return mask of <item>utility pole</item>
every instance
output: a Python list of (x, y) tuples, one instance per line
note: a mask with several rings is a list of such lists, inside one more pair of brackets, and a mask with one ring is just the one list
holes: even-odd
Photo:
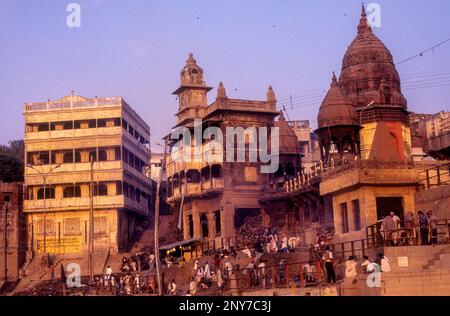
[[(27, 167), (34, 170), (35, 171), (42, 177), (43, 181), (44, 188), (43, 197), (43, 229), (43, 250), (48, 260), (49, 256), (47, 253), (46, 240), (47, 235), (47, 231), (46, 226), (47, 228), (46, 213), (46, 201), (47, 177), (55, 170), (61, 166), (61, 164), (57, 164), (56, 166), (51, 168), (48, 172), (44, 172), (43, 164), (42, 160), (41, 163), (42, 171), (39, 170), (32, 165), (28, 163)], [(50, 199), (54, 198), (50, 193)]]
[(90, 159), (90, 202), (89, 225), (89, 251), (88, 249), (89, 255), (89, 265), (90, 281), (93, 282), (94, 280), (94, 259), (93, 255), (94, 251), (94, 221), (93, 198), (94, 194), (93, 173), (93, 168), (94, 160), (92, 156)]
[(44, 219), (43, 234), (43, 247), (44, 253), (47, 257), (48, 260), (48, 256), (46, 250), (46, 235), (47, 237), (46, 230), (47, 223), (46, 218), (46, 195), (47, 179), (47, 175), (43, 175), (44, 192), (43, 193), (43, 215)]
[(8, 225), (7, 220), (8, 212), (7, 205), (4, 205), (3, 210), (3, 231), (4, 235), (3, 237), (4, 243), (3, 241), (4, 247), (4, 281), (7, 282), (8, 277), (7, 258), (8, 254), (7, 250), (8, 248), (8, 244), (7, 237), (8, 239), (7, 229)]
[(159, 173), (156, 192), (155, 211), (155, 224), (154, 231), (155, 253), (156, 269), (157, 274), (158, 292), (161, 297), (162, 295), (162, 284), (160, 270), (159, 242), (159, 221), (160, 199), (160, 193), (161, 185), (163, 174), (165, 167), (166, 156), (167, 144), (167, 140), (165, 140), (163, 156), (161, 163), (161, 168)]

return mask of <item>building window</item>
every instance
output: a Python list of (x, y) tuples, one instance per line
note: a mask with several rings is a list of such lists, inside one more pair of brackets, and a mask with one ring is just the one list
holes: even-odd
[(103, 128), (107, 127), (107, 120), (105, 119), (101, 119), (97, 120), (97, 127), (99, 128)]
[(123, 193), (122, 186), (122, 182), (120, 181), (116, 181), (116, 195), (122, 195)]
[(220, 235), (221, 233), (221, 221), (220, 210), (219, 210), (214, 213), (215, 222), (216, 234), (216, 235)]
[(100, 183), (94, 186), (94, 196), (107, 196), (108, 194), (108, 188), (106, 184)]
[(136, 190), (134, 186), (130, 185), (129, 186), (129, 195), (132, 200), (136, 200), (135, 193), (136, 195)]
[(92, 150), (91, 152), (90, 150), (89, 157), (89, 162), (93, 161), (94, 162), (98, 161), (97, 160), (97, 152), (96, 150)]
[(341, 205), (340, 203), (341, 215), (341, 225), (342, 233), (348, 233), (349, 231), (348, 214), (347, 203), (342, 203)]
[(354, 223), (354, 227), (355, 231), (357, 231), (361, 230), (361, 224), (360, 207), (359, 200), (353, 200), (352, 203), (353, 213)]
[[(55, 197), (55, 192), (54, 188), (48, 188), (48, 186), (45, 190), (45, 198), (48, 199), (54, 199)], [(39, 188), (37, 194), (37, 199), (39, 200), (43, 200), (44, 198), (44, 188)]]
[(74, 159), (73, 152), (67, 152), (63, 154), (63, 163), (74, 163)]
[(194, 230), (193, 217), (192, 215), (188, 215), (188, 224), (189, 234), (189, 238), (193, 238), (194, 234)]
[(98, 153), (98, 160), (101, 161), (108, 161), (108, 156), (106, 150), (99, 150)]
[(200, 222), (202, 234), (202, 238), (203, 236), (205, 238), (209, 236), (209, 231), (208, 222), (206, 214), (202, 213), (200, 217)]
[(129, 186), (127, 182), (124, 182), (123, 185), (123, 193), (125, 197), (129, 197)]
[(211, 174), (212, 172), (212, 177), (215, 178), (221, 178), (222, 176), (222, 166), (220, 165), (213, 165), (212, 167)]
[(128, 150), (124, 147), (123, 148), (123, 159), (126, 164), (130, 163), (129, 162), (129, 154)]
[(38, 124), (37, 130), (39, 131), (37, 132), (48, 131), (49, 131), (50, 128), (49, 123), (40, 123), (42, 124)]
[(12, 200), (12, 194), (8, 193), (4, 193), (3, 198), (4, 203), (7, 204), (11, 204)]
[(63, 198), (68, 198), (81, 197), (81, 190), (80, 186), (68, 186), (63, 189)]

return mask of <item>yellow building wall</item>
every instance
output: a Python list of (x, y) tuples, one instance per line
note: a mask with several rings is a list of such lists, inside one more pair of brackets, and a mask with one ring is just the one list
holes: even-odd
[[(339, 242), (348, 241), (366, 238), (365, 228), (376, 223), (378, 221), (376, 199), (378, 197), (403, 197), (404, 214), (414, 210), (415, 205), (414, 198), (416, 190), (415, 186), (382, 187), (372, 186), (363, 186), (342, 193), (336, 194), (332, 196), (336, 239)], [(361, 230), (359, 231), (355, 231), (352, 201), (359, 198)], [(341, 214), (341, 203), (347, 203), (349, 229), (349, 233), (343, 233), (342, 228), (342, 224), (343, 220)]]
[[(89, 211), (73, 211), (69, 212), (55, 212), (46, 214), (47, 225), (46, 238), (46, 252), (55, 254), (74, 253), (80, 253), (88, 249), (89, 237)], [(118, 248), (117, 242), (118, 238), (118, 210), (94, 210), (94, 247), (98, 247), (105, 248), (109, 247)], [(27, 215), (29, 247), (38, 253), (44, 253), (44, 244), (43, 225), (44, 215), (41, 213), (37, 214), (29, 213)]]

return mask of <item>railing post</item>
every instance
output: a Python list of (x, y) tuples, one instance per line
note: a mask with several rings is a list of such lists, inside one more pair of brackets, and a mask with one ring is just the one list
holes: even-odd
[(366, 255), (365, 248), (365, 240), (361, 240), (361, 246), (362, 252), (362, 256), (365, 256)]
[(289, 288), (290, 282), (290, 273), (288, 264), (286, 264), (285, 271), (285, 280), (286, 288)]
[(341, 243), (342, 258), (345, 260), (345, 243)]
[(302, 264), (300, 264), (300, 287), (303, 288), (305, 287), (304, 273)]
[(441, 180), (440, 171), (440, 167), (438, 166), (436, 167), (437, 177), (437, 185), (441, 185)]
[(426, 170), (426, 177), (427, 189), (431, 188), (430, 187), (430, 183), (429, 170)]
[[(354, 241), (351, 241), (351, 250), (352, 256), (355, 256), (355, 252)], [(345, 255), (344, 258), (345, 260)]]

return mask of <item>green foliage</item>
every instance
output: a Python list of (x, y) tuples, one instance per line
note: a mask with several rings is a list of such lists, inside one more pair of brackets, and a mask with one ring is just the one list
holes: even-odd
[(24, 175), (24, 144), (23, 140), (14, 140), (9, 142), (9, 145), (0, 145), (0, 182), (19, 182), (23, 181)]

